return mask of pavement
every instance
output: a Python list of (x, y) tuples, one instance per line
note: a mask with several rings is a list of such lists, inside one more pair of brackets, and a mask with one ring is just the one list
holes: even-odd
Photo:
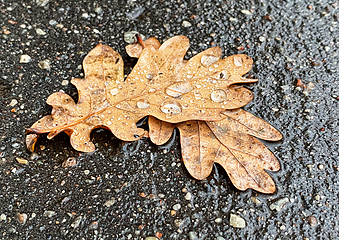
[[(337, 1), (220, 1), (173, 1), (128, 1), (108, 0), (96, 1), (0, 0), (0, 190), (0, 239), (155, 239), (335, 239), (339, 238), (338, 204), (339, 188), (338, 124), (339, 108), (338, 52), (339, 48), (338, 9)], [(125, 52), (124, 32), (137, 31), (148, 37), (155, 36), (162, 42), (172, 36), (185, 34), (190, 40), (189, 58), (211, 46), (220, 46), (225, 56), (240, 53), (246, 54), (254, 59), (253, 70), (249, 73), (260, 81), (247, 86), (256, 97), (244, 109), (267, 121), (281, 131), (285, 139), (276, 143), (265, 142), (280, 161), (281, 171), (270, 173), (276, 184), (278, 190), (270, 196), (252, 190), (240, 191), (233, 186), (224, 170), (216, 165), (211, 176), (202, 181), (193, 180), (181, 162), (180, 145), (177, 131), (168, 143), (162, 146), (156, 146), (146, 139), (124, 144), (106, 130), (95, 130), (91, 136), (98, 149), (92, 153), (79, 153), (71, 148), (67, 134), (60, 134), (52, 140), (42, 137), (38, 140), (36, 153), (30, 153), (25, 147), (25, 130), (41, 117), (50, 113), (51, 109), (45, 102), (50, 94), (62, 90), (76, 99), (78, 90), (68, 81), (84, 76), (81, 64), (85, 55), (100, 42), (109, 45), (121, 54), (125, 62), (125, 72), (129, 72), (135, 63)]]

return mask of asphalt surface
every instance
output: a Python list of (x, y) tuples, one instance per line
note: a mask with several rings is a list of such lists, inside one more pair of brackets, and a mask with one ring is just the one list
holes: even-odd
[[(152, 236), (170, 239), (339, 239), (338, 202), (339, 191), (338, 122), (339, 111), (338, 50), (338, 1), (332, 1), (180, 1), (69, 1), (20, 1), (0, 0), (0, 217), (0, 239), (145, 239)], [(269, 122), (283, 133), (284, 139), (277, 143), (266, 143), (281, 162), (281, 170), (271, 174), (277, 186), (276, 194), (266, 195), (250, 190), (242, 192), (233, 187), (221, 166), (215, 166), (212, 175), (205, 181), (196, 181), (190, 176), (181, 162), (180, 149), (177, 132), (167, 145), (156, 146), (146, 139), (131, 143), (123, 143), (106, 130), (97, 130), (91, 135), (98, 149), (92, 154), (79, 153), (72, 149), (66, 134), (60, 134), (51, 141), (43, 137), (38, 140), (36, 153), (31, 154), (25, 147), (25, 129), (41, 117), (50, 113), (51, 108), (44, 102), (51, 93), (62, 90), (76, 99), (78, 91), (68, 82), (74, 77), (83, 77), (81, 64), (85, 55), (100, 42), (109, 45), (123, 55), (128, 73), (135, 62), (125, 54), (124, 32), (137, 30), (147, 37), (154, 36), (163, 41), (172, 36), (185, 34), (191, 43), (187, 58), (213, 45), (221, 46), (225, 56), (243, 52), (254, 59), (252, 74), (260, 81), (247, 87), (253, 91), (255, 98), (245, 109)], [(231, 213), (245, 220), (245, 228), (235, 228), (230, 225)], [(71, 156), (77, 165), (63, 168), (62, 163)], [(22, 55), (27, 55), (32, 59), (27, 63), (19, 62)]]

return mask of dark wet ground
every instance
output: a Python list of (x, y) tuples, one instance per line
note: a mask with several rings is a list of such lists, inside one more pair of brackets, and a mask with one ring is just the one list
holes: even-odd
[[(338, 2), (334, 1), (164, 1), (21, 1), (0, 0), (0, 116), (1, 120), (0, 137), (0, 239), (144, 239), (149, 236), (162, 235), (163, 239), (339, 239), (338, 203), (339, 190), (338, 123), (339, 108), (338, 53)], [(248, 87), (254, 92), (255, 98), (245, 109), (269, 122), (283, 133), (285, 139), (278, 143), (266, 143), (281, 162), (281, 171), (271, 174), (277, 184), (277, 193), (268, 196), (251, 190), (242, 192), (234, 188), (222, 168), (215, 167), (212, 175), (206, 181), (195, 181), (182, 165), (177, 133), (166, 146), (156, 146), (146, 139), (131, 143), (121, 143), (109, 131), (98, 130), (91, 134), (98, 150), (91, 154), (81, 154), (72, 149), (65, 133), (49, 141), (44, 138), (39, 139), (37, 154), (29, 154), (24, 145), (25, 129), (39, 118), (50, 113), (50, 107), (44, 102), (51, 93), (62, 90), (76, 98), (76, 89), (68, 81), (73, 77), (83, 77), (81, 63), (85, 55), (101, 41), (121, 53), (126, 62), (126, 71), (130, 71), (133, 64), (124, 51), (123, 33), (135, 29), (147, 37), (154, 36), (162, 41), (174, 35), (186, 35), (192, 43), (187, 58), (213, 45), (222, 46), (225, 56), (243, 52), (254, 58), (254, 67), (251, 73), (260, 81)], [(246, 220), (246, 227), (239, 229), (230, 226), (230, 214), (235, 214)], [(72, 156), (78, 162), (75, 167), (63, 168), (61, 162)], [(50, 59), (50, 70), (39, 68), (38, 62)], [(31, 56), (31, 63), (19, 63), (22, 54)], [(28, 164), (19, 164), (17, 158), (28, 159)], [(275, 202), (279, 209), (273, 210)]]

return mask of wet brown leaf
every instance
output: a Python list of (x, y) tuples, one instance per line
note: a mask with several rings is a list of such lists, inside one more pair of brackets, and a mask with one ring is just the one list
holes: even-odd
[[(277, 141), (281, 139), (282, 135), (268, 123), (257, 117), (239, 108), (227, 110), (222, 112), (223, 119), (219, 121), (188, 121), (177, 124), (168, 123), (160, 120), (154, 117), (149, 117), (150, 138), (154, 144), (161, 145), (168, 141), (172, 134), (174, 128), (177, 127), (180, 132), (182, 155), (184, 163), (189, 173), (196, 179), (204, 179), (209, 176), (212, 170), (213, 163), (218, 163), (226, 170), (232, 182), (238, 189), (243, 190), (251, 188), (264, 193), (273, 193), (276, 189), (273, 181), (265, 171), (265, 169), (272, 171), (278, 171), (280, 167), (279, 163), (272, 153), (259, 141), (253, 137), (271, 141)], [(179, 82), (166, 89), (172, 94), (179, 98), (187, 91), (191, 91), (191, 79), (195, 77), (184, 78), (185, 74), (184, 69), (188, 70), (192, 68), (194, 62), (193, 58), (187, 63), (180, 63), (184, 65), (182, 69), (178, 74), (182, 74)], [(235, 55), (225, 59), (233, 58), (233, 66), (226, 72), (218, 71), (219, 77), (222, 73), (228, 74), (228, 86), (237, 83), (258, 81), (255, 79), (247, 79), (241, 78), (243, 74), (250, 70), (250, 68), (245, 68), (240, 70), (236, 67), (242, 62)], [(139, 54), (130, 54), (129, 46), (125, 49), (132, 57), (139, 57), (143, 51), (139, 44)], [(222, 91), (210, 96), (216, 99), (222, 98), (223, 94)], [(209, 54), (205, 62), (214, 61), (213, 56), (217, 55)], [(158, 82), (164, 79), (158, 78)], [(147, 40), (144, 45), (148, 45)], [(134, 43), (134, 47), (138, 45)], [(229, 76), (237, 76), (232, 78)]]
[(222, 132), (222, 134), (216, 130), (215, 125), (209, 126), (210, 122), (198, 121), (188, 121), (183, 123), (177, 124), (180, 132), (182, 155), (184, 163), (187, 169), (192, 176), (197, 179), (205, 179), (211, 173), (212, 169), (213, 163), (218, 163), (225, 169), (232, 182), (238, 189), (243, 190), (251, 188), (264, 193), (273, 193), (276, 189), (273, 181), (264, 169), (275, 171), (279, 170), (279, 163), (271, 152), (259, 141), (250, 135), (232, 131), (231, 130)]
[(136, 123), (145, 116), (153, 116), (160, 120), (173, 123), (189, 120), (221, 120), (226, 117), (221, 113), (228, 109), (235, 109), (246, 105), (253, 97), (250, 91), (242, 87), (229, 85), (236, 83), (257, 81), (240, 77), (251, 69), (252, 61), (247, 55), (236, 55), (220, 60), (221, 49), (216, 46), (196, 55), (186, 63), (183, 58), (189, 46), (188, 39), (183, 36), (177, 36), (168, 40), (161, 45), (153, 38), (146, 41), (140, 54), (135, 50), (132, 55), (139, 56), (139, 60), (125, 81), (123, 75), (123, 62), (121, 56), (110, 47), (100, 44), (85, 57), (83, 64), (85, 79), (74, 79), (70, 82), (78, 88), (79, 96), (78, 103), (74, 102), (70, 96), (62, 92), (55, 93), (48, 97), (47, 103), (53, 107), (52, 114), (44, 117), (32, 125), (27, 131), (26, 144), (32, 152), (39, 134), (48, 133), (48, 139), (52, 138), (61, 132), (65, 132), (70, 136), (71, 144), (76, 150), (86, 152), (94, 151), (94, 145), (90, 140), (90, 134), (93, 129), (101, 127), (109, 129), (116, 137), (125, 141), (134, 141), (148, 134), (142, 129), (137, 127)]
[[(183, 36), (176, 36), (161, 44), (154, 38), (127, 46), (126, 51), (130, 56), (140, 58), (125, 81), (123, 75), (123, 62), (121, 56), (108, 46), (99, 45), (86, 56), (83, 63), (86, 78), (71, 80), (79, 92), (79, 100), (76, 104), (71, 97), (61, 92), (52, 94), (46, 101), (53, 107), (51, 115), (46, 116), (35, 123), (27, 131), (26, 141), (28, 148), (32, 151), (39, 135), (45, 133), (51, 138), (63, 131), (69, 135), (73, 147), (77, 150), (87, 152), (94, 151), (95, 147), (90, 140), (90, 134), (93, 129), (101, 127), (111, 130), (117, 138), (127, 141), (133, 141), (148, 135), (154, 143), (160, 145), (168, 141), (175, 127), (179, 128), (182, 153), (184, 163), (190, 174), (197, 179), (204, 179), (210, 174), (214, 163), (218, 163), (225, 169), (234, 185), (241, 190), (251, 188), (264, 193), (271, 193), (275, 191), (274, 182), (264, 170), (279, 171), (279, 163), (272, 153), (259, 141), (255, 137), (276, 142), (283, 137), (270, 124), (239, 108), (250, 102), (253, 97), (251, 92), (245, 88), (234, 84), (255, 82), (258, 80), (241, 77), (252, 68), (252, 59), (243, 54), (234, 55), (220, 60), (221, 50), (218, 46), (199, 53), (188, 61), (182, 60), (189, 46), (188, 39)], [(145, 116), (149, 116), (149, 133), (137, 127), (136, 123)]]

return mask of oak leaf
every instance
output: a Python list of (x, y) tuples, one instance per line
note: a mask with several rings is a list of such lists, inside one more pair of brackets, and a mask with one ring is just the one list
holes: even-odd
[(124, 80), (123, 67), (123, 61), (120, 55), (109, 47), (100, 44), (85, 57), (83, 64), (85, 79), (74, 79), (70, 82), (77, 87), (79, 95), (78, 103), (74, 102), (70, 96), (62, 92), (55, 93), (48, 97), (47, 103), (53, 107), (51, 115), (45, 116), (27, 129), (26, 144), (32, 152), (39, 134), (48, 133), (48, 139), (52, 138), (61, 132), (66, 132), (70, 137), (71, 144), (77, 151), (90, 152), (95, 150), (95, 146), (90, 140), (90, 132), (96, 128), (107, 128), (118, 138), (125, 141), (133, 141), (139, 139), (147, 134), (143, 129), (137, 127), (136, 123), (145, 116), (153, 116), (161, 120), (172, 123), (176, 123), (189, 120), (207, 120), (211, 121), (222, 120), (225, 116), (221, 113), (227, 109), (234, 109), (244, 106), (253, 99), (252, 93), (245, 88), (237, 86), (229, 86), (234, 83), (257, 81), (240, 77), (252, 67), (252, 61), (247, 55), (238, 55), (220, 59), (221, 49), (217, 47), (211, 48), (193, 57), (187, 62), (183, 60), (189, 45), (188, 39), (183, 36), (176, 36), (166, 41), (161, 45), (153, 37), (141, 52), (138, 61), (126, 80)]
[[(281, 139), (282, 135), (268, 123), (241, 109), (235, 109), (222, 112), (225, 117), (222, 121), (188, 121), (177, 124), (168, 123), (151, 116), (149, 118), (149, 136), (154, 144), (161, 145), (167, 142), (170, 138), (175, 127), (180, 130), (181, 150), (184, 163), (189, 173), (195, 178), (200, 180), (208, 177), (212, 170), (213, 163), (218, 163), (226, 170), (232, 182), (238, 189), (243, 190), (251, 188), (264, 193), (273, 193), (275, 190), (274, 182), (264, 169), (272, 171), (278, 171), (280, 167), (279, 163), (272, 153), (259, 141), (254, 138), (255, 137), (271, 141), (277, 141)], [(132, 57), (140, 57), (144, 47), (137, 43), (126, 47), (127, 53)], [(144, 45), (153, 44), (157, 42), (153, 39), (149, 39), (144, 42)], [(228, 73), (233, 75), (237, 65), (235, 63), (232, 68), (228, 69)], [(230, 85), (240, 82), (236, 78), (228, 84)], [(236, 76), (241, 79), (241, 75), (251, 69), (247, 69)]]
[(281, 139), (281, 134), (266, 122), (240, 109), (253, 99), (252, 93), (245, 88), (234, 84), (254, 82), (258, 80), (241, 77), (252, 68), (252, 59), (242, 54), (220, 59), (221, 49), (216, 47), (203, 51), (187, 61), (183, 60), (188, 48), (188, 39), (183, 36), (175, 36), (161, 45), (155, 37), (126, 47), (128, 54), (140, 59), (125, 81), (123, 75), (123, 62), (121, 56), (110, 47), (100, 44), (85, 57), (83, 64), (85, 75), (85, 79), (75, 79), (71, 81), (79, 90), (79, 100), (76, 104), (71, 97), (61, 92), (52, 94), (46, 101), (53, 107), (52, 113), (36, 122), (27, 131), (26, 144), (32, 152), (39, 134), (48, 133), (48, 138), (52, 138), (59, 133), (65, 131), (70, 137), (72, 146), (77, 150), (87, 152), (94, 151), (95, 147), (90, 140), (90, 132), (95, 128), (105, 128), (111, 130), (117, 138), (127, 141), (133, 141), (148, 135), (143, 129), (137, 128), (136, 123), (145, 116), (149, 116), (149, 135), (154, 144), (162, 145), (170, 138), (175, 127), (179, 128), (184, 162), (190, 174), (197, 179), (204, 179), (211, 173), (213, 163), (218, 163), (224, 167), (234, 185), (241, 190), (252, 188), (265, 193), (272, 193), (275, 189), (274, 183), (264, 169), (275, 171), (279, 170), (279, 163), (268, 149), (254, 137), (275, 141)]

